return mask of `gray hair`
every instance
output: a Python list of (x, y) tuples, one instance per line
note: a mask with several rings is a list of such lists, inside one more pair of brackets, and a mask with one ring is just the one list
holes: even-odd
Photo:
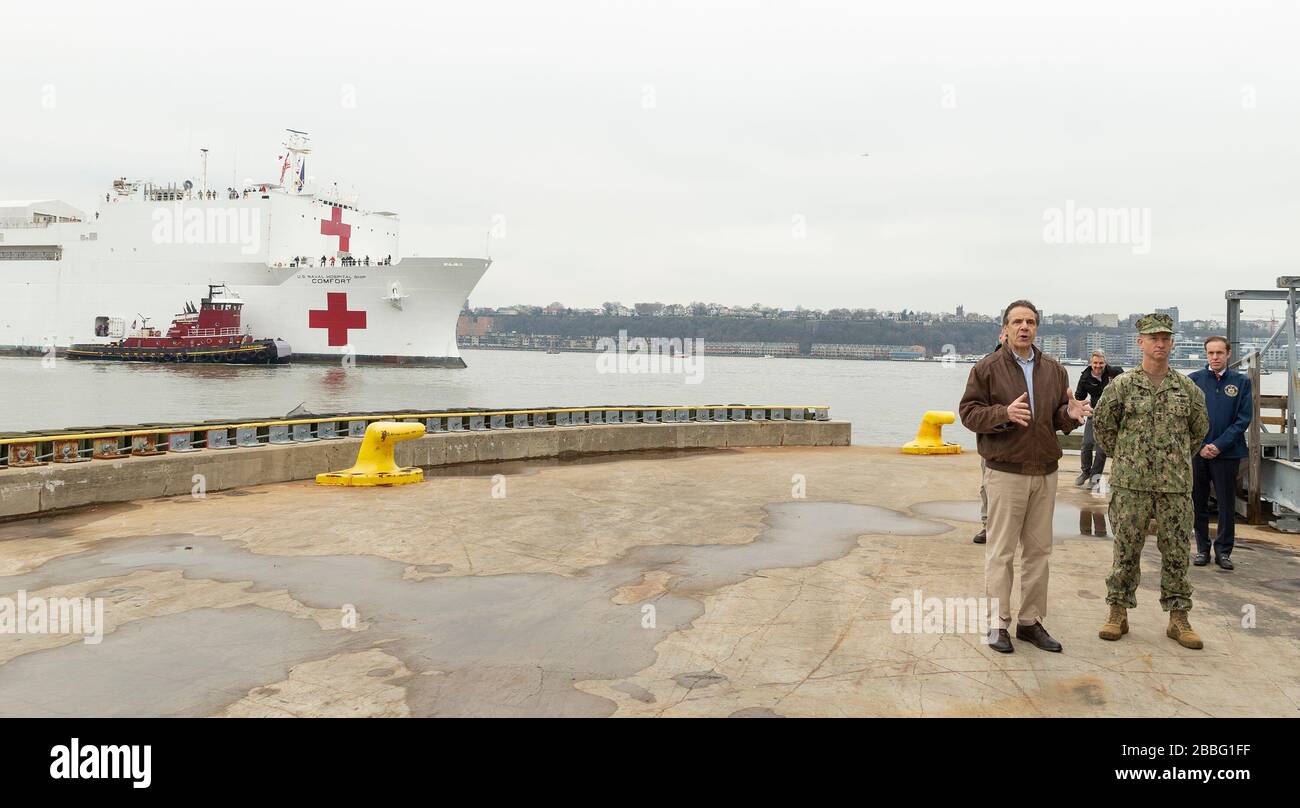
[(1100, 348), (1096, 348), (1091, 352), (1090, 358), (1093, 356), (1099, 356), (1104, 360), (1108, 359), (1104, 350)]
[(1002, 321), (1003, 326), (1009, 325), (1009, 312), (1015, 308), (1020, 307), (1029, 309), (1034, 313), (1036, 324), (1041, 324), (1041, 314), (1035, 305), (1031, 302), (1024, 299), (1020, 299), (1009, 304), (1004, 310)]

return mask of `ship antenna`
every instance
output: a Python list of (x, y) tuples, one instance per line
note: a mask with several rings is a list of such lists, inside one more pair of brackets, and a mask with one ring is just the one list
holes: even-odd
[(308, 133), (299, 130), (285, 129), (287, 134), (283, 144), (285, 151), (281, 168), (280, 183), (283, 187), (285, 176), (291, 167), (297, 168), (298, 176), (296, 190), (301, 193), (305, 177), (305, 156), (311, 153), (310, 140)]

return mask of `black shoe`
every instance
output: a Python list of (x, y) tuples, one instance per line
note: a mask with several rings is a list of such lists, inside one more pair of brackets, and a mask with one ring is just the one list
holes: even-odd
[(1090, 476), (1089, 471), (1083, 471), (1075, 478), (1074, 485), (1077, 487), (1083, 486), (1085, 482), (1089, 480)]
[(1225, 556), (1216, 556), (1216, 564), (1223, 569), (1229, 571), (1233, 570), (1234, 566), (1229, 557), (1225, 555)]
[(991, 630), (989, 636), (989, 647), (996, 651), (1003, 653), (1010, 653), (1014, 652), (1014, 648), (1010, 640), (1009, 634), (1006, 629)]
[(981, 529), (973, 538), (973, 543), (978, 544), (985, 544), (987, 536), (986, 533), (986, 529)]
[(1036, 622), (1029, 626), (1017, 625), (1016, 632), (1016, 638), (1026, 640), (1042, 650), (1052, 652), (1062, 652), (1062, 646), (1058, 641), (1054, 640), (1042, 626), (1041, 623)]
[(1194, 555), (1193, 562), (1194, 566), (1206, 566), (1209, 562), (1209, 554), (1206, 552), (1198, 552)]

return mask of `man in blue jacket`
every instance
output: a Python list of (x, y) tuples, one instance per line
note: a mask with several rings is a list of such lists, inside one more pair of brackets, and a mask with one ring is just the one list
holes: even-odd
[(1204, 444), (1193, 458), (1193, 502), (1195, 513), (1194, 527), (1198, 550), (1192, 563), (1204, 567), (1209, 561), (1208, 515), (1206, 511), (1211, 483), (1218, 503), (1218, 527), (1214, 548), (1216, 564), (1225, 570), (1234, 569), (1230, 556), (1234, 543), (1236, 480), (1240, 459), (1247, 455), (1245, 433), (1252, 420), (1252, 388), (1248, 377), (1227, 367), (1231, 352), (1228, 340), (1214, 335), (1205, 341), (1208, 366), (1189, 375), (1204, 393), (1209, 415), (1210, 426)]

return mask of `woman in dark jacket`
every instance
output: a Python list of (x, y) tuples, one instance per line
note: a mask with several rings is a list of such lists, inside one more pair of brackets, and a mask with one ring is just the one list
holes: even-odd
[[(1089, 368), (1082, 373), (1076, 387), (1075, 398), (1079, 400), (1090, 399), (1090, 404), (1095, 408), (1103, 390), (1110, 381), (1122, 373), (1123, 369), (1107, 364), (1104, 350), (1096, 349), (1091, 355)], [(1073, 484), (1091, 489), (1098, 482), (1106, 461), (1106, 454), (1094, 441), (1092, 418), (1089, 418), (1085, 426), (1081, 452), (1081, 471)]]

